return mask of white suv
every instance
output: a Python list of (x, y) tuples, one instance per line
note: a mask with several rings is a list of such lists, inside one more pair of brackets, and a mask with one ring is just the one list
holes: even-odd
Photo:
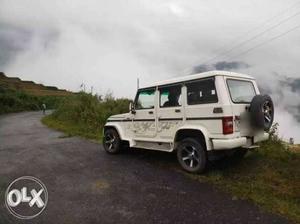
[(272, 125), (274, 114), (274, 107), (271, 98), (267, 95), (261, 95), (254, 78), (247, 75), (222, 71), (212, 71), (164, 81), (138, 89), (134, 102), (130, 106), (130, 113), (120, 114), (109, 117), (105, 125), (103, 143), (105, 150), (110, 154), (119, 153), (124, 143), (132, 147), (171, 152), (176, 150), (179, 163), (186, 171), (198, 173), (203, 172), (206, 166), (209, 154), (216, 152), (230, 152), (242, 157), (248, 149), (256, 147), (255, 143), (268, 139), (268, 131)]

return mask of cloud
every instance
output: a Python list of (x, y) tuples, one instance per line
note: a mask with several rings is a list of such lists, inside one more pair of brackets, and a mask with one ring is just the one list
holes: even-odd
[(288, 112), (289, 116), (292, 116), (294, 120), (294, 126), (299, 125), (300, 121), (300, 80), (299, 78), (295, 78), (287, 77), (286, 75), (282, 75), (275, 73), (272, 81), (271, 83), (268, 79), (266, 82), (262, 82), (261, 84), (262, 88), (262, 93), (265, 94), (270, 94), (272, 97), (277, 107), (280, 111), (284, 111)]
[(279, 123), (279, 135), (287, 141), (290, 137), (294, 138), (296, 143), (300, 143), (300, 93), (299, 78), (292, 78), (285, 74), (285, 75), (278, 74), (278, 72), (272, 72), (271, 77), (260, 77), (258, 82), (260, 85), (260, 89), (262, 94), (269, 94), (272, 98), (274, 102), (275, 108), (275, 121)]
[(276, 110), (275, 117), (275, 121), (279, 123), (279, 137), (280, 137), (287, 141), (291, 138), (294, 138), (295, 143), (300, 143), (300, 137), (299, 135), (300, 131), (300, 127), (298, 122), (293, 115), (292, 117), (291, 114), (283, 107), (277, 107)]
[(18, 27), (9, 25), (8, 24), (0, 23), (0, 67), (4, 66), (13, 61), (14, 60), (16, 55), (22, 51), (26, 49), (26, 45), (30, 40), (32, 35), (30, 31), (23, 28)]
[(205, 72), (211, 70), (232, 70), (237, 71), (241, 69), (249, 68), (250, 66), (250, 65), (244, 62), (240, 61), (221, 61), (211, 64), (203, 64), (195, 66), (194, 65), (193, 72), (194, 73), (198, 73)]
[[(290, 83), (281, 90), (280, 77), (275, 75), (274, 71), (279, 74), (283, 74), (290, 78), (299, 78), (298, 58), (300, 58), (299, 31), (294, 32), (238, 58), (232, 58), (239, 53), (246, 50), (257, 43), (249, 43), (226, 56), (218, 57), (209, 65), (201, 62), (220, 54), (220, 49), (228, 49), (234, 44), (250, 38), (251, 34), (246, 32), (256, 27), (267, 28), (261, 26), (262, 22), (273, 16), (287, 6), (284, 1), (259, 0), (247, 1), (229, 0), (225, 3), (219, 0), (203, 2), (195, 0), (186, 1), (176, 0), (159, 1), (137, 0), (126, 1), (120, 0), (109, 1), (101, 0), (71, 0), (59, 0), (45, 1), (35, 0), (15, 2), (10, 0), (0, 0), (0, 70), (10, 75), (47, 84), (78, 91), (81, 84), (85, 83), (88, 89), (92, 86), (97, 93), (104, 93), (108, 90), (112, 90), (115, 95), (133, 98), (136, 90), (136, 78), (140, 78), (141, 86), (157, 81), (193, 72), (201, 72), (214, 69), (237, 71), (247, 73), (257, 78), (259, 84), (274, 95), (276, 105), (286, 105), (282, 108), (293, 120), (298, 103), (292, 103), (297, 96), (297, 81), (286, 81)], [(257, 39), (258, 43), (262, 41), (297, 25), (296, 18)], [(291, 9), (288, 13), (294, 13), (295, 9)]]
[(193, 73), (200, 73), (212, 70), (215, 70), (213, 66), (210, 66), (205, 64), (201, 64), (201, 65), (194, 66), (192, 74)]
[(251, 66), (247, 64), (247, 63), (239, 61), (230, 61), (232, 62), (220, 61), (222, 62), (218, 62), (214, 64), (215, 68), (218, 70), (236, 70), (244, 68), (248, 68)]

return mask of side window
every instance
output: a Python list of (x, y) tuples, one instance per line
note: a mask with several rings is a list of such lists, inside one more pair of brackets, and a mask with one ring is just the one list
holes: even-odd
[(155, 102), (155, 89), (150, 89), (146, 90), (143, 90), (139, 91), (136, 99), (135, 108), (138, 109), (150, 109), (154, 108)]
[(159, 88), (160, 96), (160, 107), (173, 107), (180, 106), (182, 105), (181, 100), (181, 85), (175, 85), (177, 86), (172, 86)]
[(205, 80), (201, 80), (189, 83), (187, 83), (187, 101), (188, 105), (203, 104), (210, 103), (214, 103), (218, 102), (217, 92), (216, 92), (214, 79), (207, 79)]

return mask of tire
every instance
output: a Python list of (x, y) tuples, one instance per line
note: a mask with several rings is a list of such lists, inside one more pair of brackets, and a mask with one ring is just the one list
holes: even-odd
[(274, 107), (273, 102), (270, 96), (266, 95), (256, 95), (252, 100), (250, 106), (250, 116), (251, 124), (253, 127), (257, 129), (261, 129), (267, 131), (271, 128), (273, 122), (274, 116)]
[(186, 138), (179, 142), (179, 143), (176, 149), (177, 149), (177, 157), (178, 161), (183, 169), (191, 173), (203, 173), (205, 170), (207, 162), (207, 153), (205, 147), (200, 142), (193, 138)]
[(122, 143), (118, 133), (115, 129), (110, 129), (112, 128), (105, 130), (103, 140), (103, 146), (106, 152), (110, 154), (116, 154), (120, 152), (121, 150)]

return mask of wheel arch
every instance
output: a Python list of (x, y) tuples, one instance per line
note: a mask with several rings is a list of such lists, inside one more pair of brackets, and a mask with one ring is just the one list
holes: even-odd
[(116, 123), (108, 123), (104, 126), (103, 131), (103, 137), (104, 135), (105, 130), (112, 128), (112, 129), (116, 130), (122, 142), (125, 143), (132, 145), (132, 140), (125, 137), (125, 133), (124, 133), (123, 129), (120, 124)]
[(122, 129), (119, 124), (106, 124), (103, 129), (103, 135), (104, 137), (104, 132), (108, 129), (115, 129), (119, 135), (120, 139), (123, 140), (124, 136), (124, 134), (122, 130)]
[(174, 143), (174, 149), (175, 149), (178, 142), (183, 139), (188, 137), (192, 137), (200, 139), (201, 142), (203, 142), (206, 149), (208, 151), (212, 149), (212, 146), (208, 136), (208, 132), (204, 127), (192, 126), (186, 126), (179, 128), (176, 132), (173, 143)]

